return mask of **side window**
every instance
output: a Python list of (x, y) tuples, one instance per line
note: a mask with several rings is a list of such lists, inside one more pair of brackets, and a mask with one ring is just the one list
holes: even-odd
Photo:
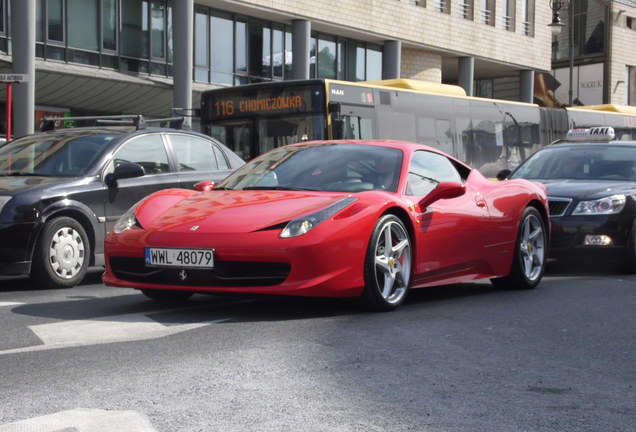
[(173, 149), (176, 154), (178, 165), (178, 171), (207, 171), (218, 170), (219, 166), (215, 152), (215, 145), (210, 141), (198, 137), (180, 134), (170, 135), (170, 139)]
[(164, 145), (162, 137), (158, 134), (151, 134), (134, 138), (127, 142), (116, 151), (114, 158), (115, 166), (122, 162), (131, 162), (136, 163), (144, 167), (146, 174), (158, 174), (170, 172), (167, 152)]
[(410, 165), (407, 186), (407, 195), (423, 196), (427, 194), (431, 191), (441, 182), (449, 181), (452, 182), (462, 182), (461, 177), (457, 170), (451, 161), (444, 156), (439, 154), (426, 151), (418, 151), (413, 154)]

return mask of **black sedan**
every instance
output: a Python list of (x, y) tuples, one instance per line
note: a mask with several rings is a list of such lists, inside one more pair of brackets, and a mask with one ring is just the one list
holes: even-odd
[(220, 143), (205, 135), (183, 130), (164, 128), (144, 128), (144, 122), (138, 123), (138, 127), (104, 126), (71, 128), (30, 135), (8, 142), (0, 147), (0, 275), (28, 275), (44, 287), (71, 287), (80, 282), (89, 266), (104, 266), (103, 241), (106, 233), (122, 214), (145, 196), (160, 189), (176, 187), (191, 188), (198, 182), (205, 180), (219, 181), (245, 162)]
[(540, 149), (512, 172), (507, 178), (523, 178), (543, 182), (547, 187), (552, 228), (550, 256), (554, 258), (567, 258), (586, 257), (620, 259), (625, 263), (627, 271), (636, 273), (636, 142), (614, 141), (612, 128), (590, 128), (592, 129), (570, 131), (568, 138)]

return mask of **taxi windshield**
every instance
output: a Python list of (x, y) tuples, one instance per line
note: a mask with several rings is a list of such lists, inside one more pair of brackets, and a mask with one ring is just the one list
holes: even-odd
[(636, 181), (636, 146), (612, 144), (594, 144), (584, 145), (579, 144), (575, 145), (558, 145), (540, 150), (528, 159), (513, 172), (510, 178), (522, 178), (540, 180), (560, 180), (564, 179), (599, 180)]
[(71, 177), (84, 175), (99, 157), (103, 150), (117, 134), (101, 133), (95, 134), (80, 133), (73, 131), (67, 133), (43, 134), (35, 134), (14, 140), (0, 147), (0, 175), (22, 175)]

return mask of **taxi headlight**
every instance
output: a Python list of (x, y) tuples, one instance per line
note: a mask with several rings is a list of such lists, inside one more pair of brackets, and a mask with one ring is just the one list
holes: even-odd
[(626, 195), (619, 194), (595, 200), (579, 202), (572, 214), (575, 215), (606, 215), (619, 213), (624, 208), (626, 201)]
[(7, 202), (13, 198), (10, 196), (0, 196), (0, 211), (1, 213), (2, 209)]
[(285, 238), (289, 238), (301, 235), (306, 233), (315, 227), (352, 203), (356, 201), (356, 198), (347, 197), (340, 200), (319, 211), (303, 217), (291, 220), (281, 232), (280, 237)]

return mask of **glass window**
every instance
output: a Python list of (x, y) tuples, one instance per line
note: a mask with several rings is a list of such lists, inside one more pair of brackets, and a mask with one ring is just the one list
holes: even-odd
[(151, 4), (151, 12), (150, 16), (151, 20), (151, 37), (152, 57), (157, 58), (165, 58), (165, 27), (166, 15), (165, 6), (162, 1), (153, 1)]
[(292, 48), (292, 37), (291, 32), (287, 31), (285, 33), (285, 47), (286, 53), (288, 50), (290, 54), (289, 57), (289, 61), (286, 59), (284, 71), (284, 77), (287, 79), (291, 78), (292, 66), (292, 58), (291, 54)]
[(136, 163), (144, 167), (146, 174), (158, 174), (170, 172), (167, 152), (164, 145), (162, 137), (157, 133), (134, 138), (127, 142), (116, 151), (114, 159), (115, 165), (126, 161)]
[(627, 91), (628, 95), (627, 100), (628, 100), (628, 104), (633, 106), (636, 105), (636, 67), (628, 67), (627, 70), (628, 78), (628, 82)]
[(178, 167), (178, 171), (210, 171), (219, 169), (214, 150), (214, 145), (209, 141), (204, 139), (186, 135), (170, 135), (170, 139), (177, 158)]
[(366, 52), (366, 73), (365, 80), (382, 80), (382, 51), (379, 49), (368, 48)]
[(235, 51), (236, 73), (247, 73), (247, 26), (246, 22), (242, 21), (236, 21), (235, 44)]
[(5, 32), (5, 21), (4, 4), (4, 0), (0, 0), (0, 32), (3, 33)]
[(482, 18), (481, 22), (488, 25), (495, 26), (495, 0), (482, 0)]
[(318, 78), (336, 78), (336, 45), (335, 38), (330, 38), (326, 36), (321, 36), (318, 40), (318, 51), (317, 56)]
[(338, 61), (337, 68), (337, 78), (342, 80), (346, 79), (346, 58), (345, 54), (346, 50), (346, 41), (338, 41), (338, 52), (337, 57)]
[(434, 7), (436, 11), (448, 14), (450, 14), (450, 0), (435, 0)]
[[(287, 60), (287, 53), (284, 48), (284, 34), (282, 28), (275, 28), (273, 31), (273, 61), (272, 59), (273, 73), (274, 77), (281, 78), (283, 77), (283, 68)], [(291, 55), (290, 60), (291, 62)]]
[(68, 46), (70, 47), (94, 51), (99, 51), (99, 9), (98, 0), (67, 0), (68, 12), (68, 20), (67, 24), (68, 30)]
[(206, 68), (209, 67), (208, 54), (209, 51), (208, 46), (208, 18), (206, 13), (201, 11), (196, 11), (195, 15), (194, 24), (194, 63), (196, 67), (202, 67)]
[(126, 0), (121, 3), (122, 12), (121, 17), (121, 55), (139, 58), (148, 58), (148, 2), (141, 0)]
[(317, 45), (315, 36), (311, 36), (313, 37), (310, 37), (310, 48), (309, 46), (310, 52), (310, 78), (315, 78), (316, 76), (316, 47)]
[(63, 42), (64, 40), (64, 27), (63, 18), (64, 14), (63, 7), (63, 0), (49, 0), (47, 3), (47, 19), (48, 17), (47, 36), (48, 40)]
[(409, 172), (407, 187), (407, 195), (424, 196), (430, 192), (441, 182), (462, 182), (461, 177), (457, 170), (449, 159), (439, 154), (426, 151), (416, 151), (412, 157)]
[(459, 14), (460, 18), (471, 20), (475, 19), (474, 18), (474, 0), (460, 0), (459, 9)]
[(102, 29), (103, 41), (102, 43), (103, 49), (110, 50), (117, 50), (117, 19), (116, 0), (102, 0)]
[(534, 36), (534, 26), (535, 4), (535, 0), (524, 0), (523, 21), (524, 30), (524, 34), (528, 36)]
[(505, 0), (504, 4), (503, 21), (503, 25), (505, 30), (511, 31), (515, 31), (516, 0)]
[(43, 15), (44, 17), (43, 10), (44, 5), (43, 2), (45, 0), (37, 0), (36, 3), (36, 41), (40, 42), (44, 42), (44, 37), (43, 30), (44, 26), (43, 19), (44, 21)]
[(233, 33), (233, 21), (231, 16), (219, 13), (216, 13), (210, 16), (210, 28), (211, 50), (210, 54), (212, 74), (211, 82), (217, 83), (232, 84), (233, 62), (233, 41), (231, 37)]

